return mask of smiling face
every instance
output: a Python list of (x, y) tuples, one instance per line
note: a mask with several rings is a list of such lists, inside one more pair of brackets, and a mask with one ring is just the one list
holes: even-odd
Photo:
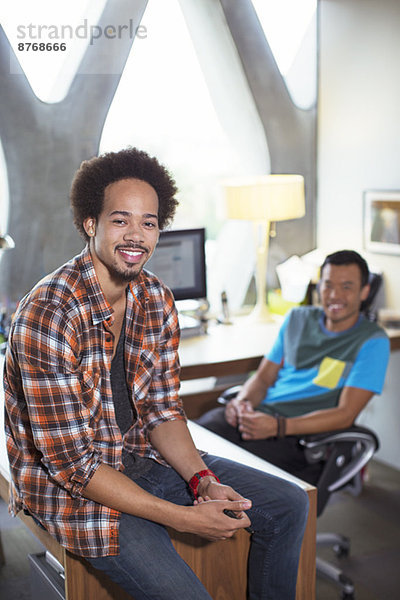
[(131, 178), (118, 181), (107, 186), (104, 195), (104, 203), (102, 211), (96, 221), (92, 218), (86, 219), (83, 224), (86, 232), (90, 237), (90, 249), (97, 276), (103, 289), (114, 285), (118, 287), (125, 286), (130, 281), (136, 278), (155, 249), (159, 237), (158, 214), (158, 198), (156, 192), (150, 185), (143, 181)]
[(369, 285), (361, 286), (361, 273), (357, 264), (335, 265), (327, 263), (323, 269), (319, 288), (322, 306), (324, 310), (326, 318), (325, 324), (328, 330), (333, 331), (343, 331), (350, 328), (357, 322), (360, 312), (360, 306), (362, 301), (367, 299), (369, 291)]

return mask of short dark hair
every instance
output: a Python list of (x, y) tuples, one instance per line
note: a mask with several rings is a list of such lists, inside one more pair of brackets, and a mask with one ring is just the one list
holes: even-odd
[(83, 227), (83, 222), (88, 218), (93, 217), (96, 221), (103, 209), (104, 197), (104, 192), (107, 186), (121, 180), (132, 178), (144, 181), (153, 187), (157, 194), (159, 203), (158, 218), (159, 229), (164, 229), (173, 219), (178, 202), (175, 196), (178, 190), (174, 180), (166, 168), (154, 157), (136, 148), (130, 147), (118, 152), (109, 152), (82, 162), (74, 177), (71, 187), (70, 198), (75, 226), (86, 241), (89, 239)]
[(320, 271), (322, 276), (323, 271), (324, 267), (328, 264), (337, 265), (343, 265), (356, 264), (360, 270), (361, 278), (361, 288), (368, 284), (369, 280), (369, 270), (368, 265), (365, 259), (359, 254), (355, 251), (351, 250), (341, 250), (328, 255), (325, 259)]

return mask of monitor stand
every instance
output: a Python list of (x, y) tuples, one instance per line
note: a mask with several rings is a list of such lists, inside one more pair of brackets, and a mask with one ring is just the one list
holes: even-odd
[(190, 300), (177, 301), (176, 304), (178, 311), (179, 324), (180, 326), (182, 339), (195, 336), (204, 335), (207, 331), (207, 320), (208, 302), (202, 299), (200, 300)]
[(200, 320), (194, 317), (180, 313), (179, 313), (178, 317), (179, 319), (179, 323), (181, 331), (181, 338), (183, 339), (188, 337), (192, 337), (202, 335), (204, 335), (204, 329), (202, 324)]

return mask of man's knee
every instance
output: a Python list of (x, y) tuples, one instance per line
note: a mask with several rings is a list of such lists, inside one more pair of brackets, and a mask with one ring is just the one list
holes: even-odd
[(293, 521), (297, 523), (299, 527), (304, 526), (307, 520), (309, 508), (309, 500), (307, 492), (296, 484), (290, 484), (290, 487), (287, 491), (286, 499), (286, 503), (288, 511), (291, 515)]

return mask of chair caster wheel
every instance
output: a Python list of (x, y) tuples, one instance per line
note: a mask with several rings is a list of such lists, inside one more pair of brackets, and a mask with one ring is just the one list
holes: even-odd
[(341, 545), (335, 545), (333, 548), (335, 554), (338, 558), (345, 557), (349, 556), (349, 548)]
[(354, 600), (355, 597), (354, 592), (354, 585), (352, 581), (346, 575), (342, 574), (339, 577), (339, 582), (342, 587), (341, 594), (341, 600)]
[(350, 541), (347, 539), (342, 539), (344, 540), (340, 542), (333, 545), (333, 550), (338, 558), (342, 557), (346, 557), (349, 556), (350, 550)]

